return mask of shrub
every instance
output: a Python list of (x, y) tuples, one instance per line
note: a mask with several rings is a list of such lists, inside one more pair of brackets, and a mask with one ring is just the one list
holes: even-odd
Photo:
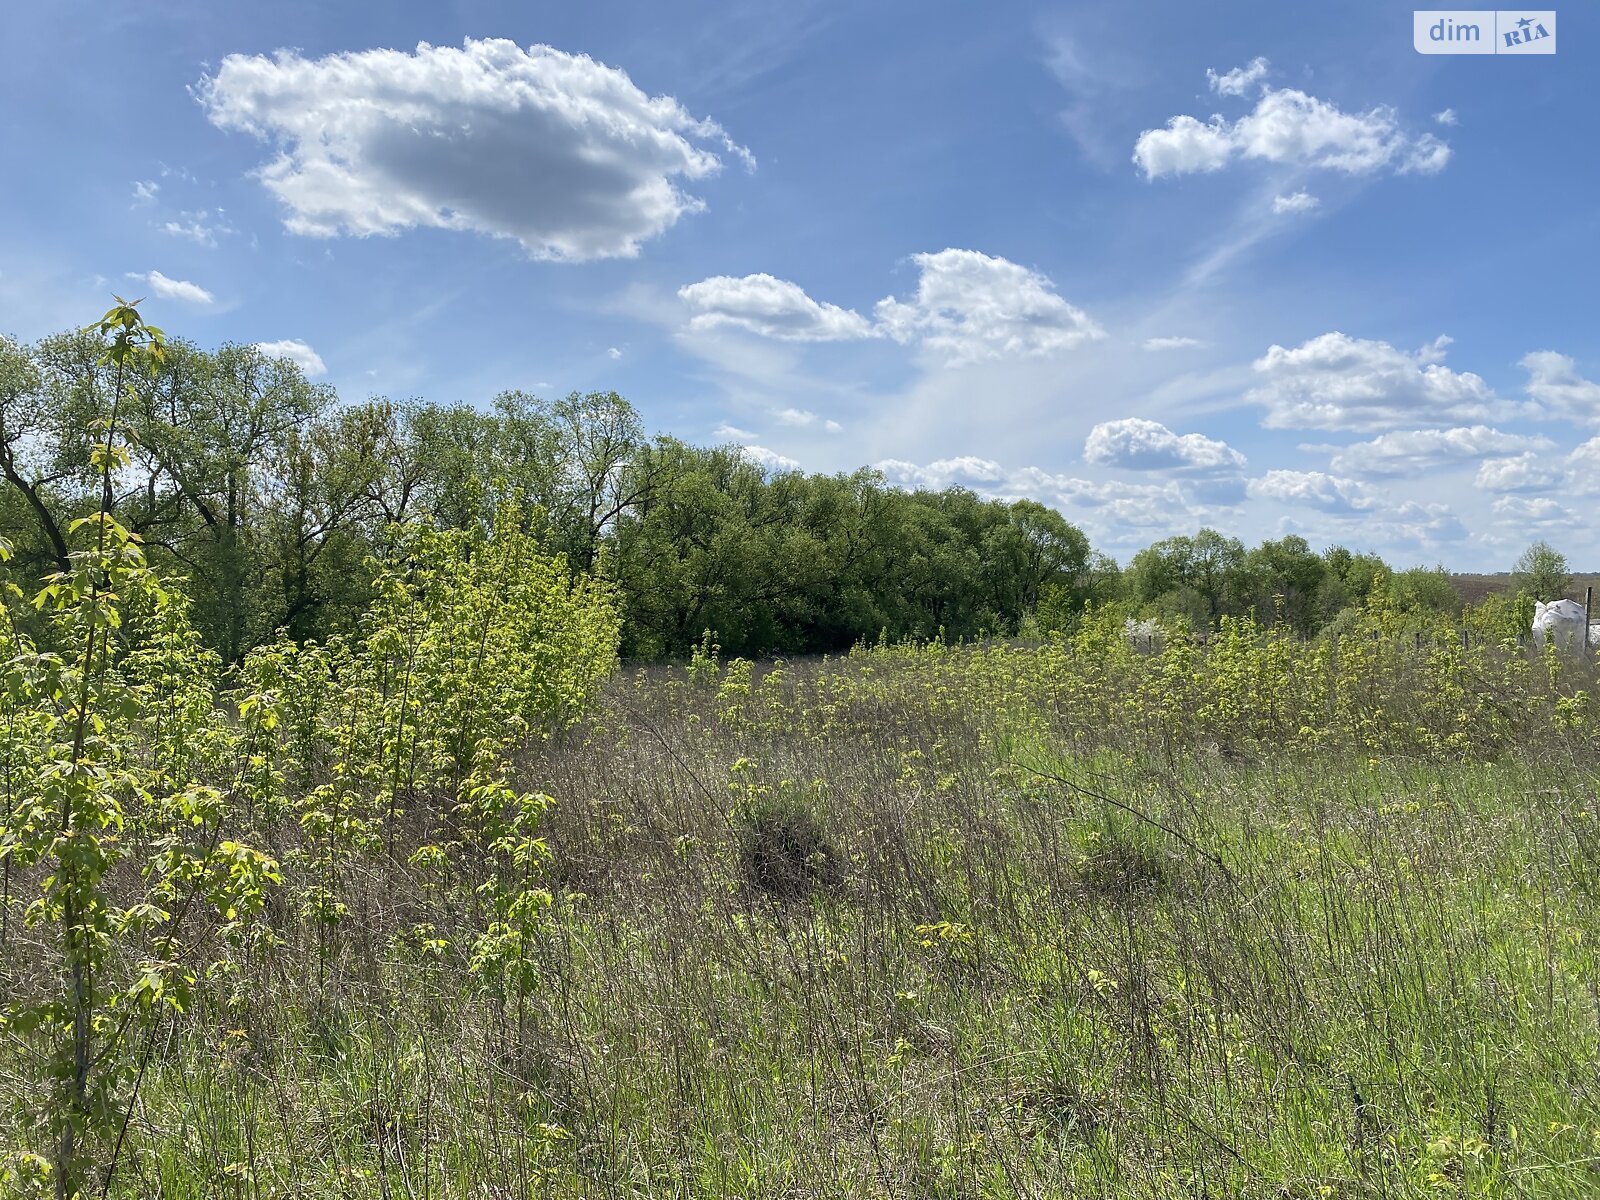
[(740, 837), (740, 859), (745, 881), (753, 890), (779, 900), (792, 901), (839, 885), (841, 875), (836, 852), (816, 813), (801, 798), (782, 791), (757, 798), (744, 814)]

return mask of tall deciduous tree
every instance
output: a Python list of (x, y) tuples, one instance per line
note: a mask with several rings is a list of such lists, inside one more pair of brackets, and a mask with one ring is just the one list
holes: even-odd
[(1567, 561), (1564, 555), (1544, 541), (1539, 539), (1522, 552), (1513, 569), (1513, 584), (1517, 589), (1529, 592), (1536, 601), (1551, 601), (1564, 597), (1572, 582)]
[(1245, 567), (1245, 553), (1242, 543), (1206, 527), (1192, 537), (1176, 536), (1158, 542), (1135, 554), (1126, 576), (1130, 599), (1138, 603), (1147, 604), (1210, 623), (1224, 613), (1243, 611), (1248, 603), (1248, 579)]

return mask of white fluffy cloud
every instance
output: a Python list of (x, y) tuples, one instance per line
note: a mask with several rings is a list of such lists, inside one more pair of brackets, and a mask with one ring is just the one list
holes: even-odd
[(818, 342), (859, 339), (878, 335), (871, 323), (856, 312), (813, 300), (799, 285), (762, 273), (740, 277), (716, 276), (680, 288), (677, 294), (694, 313), (689, 322), (690, 328), (702, 330), (731, 326), (781, 340)]
[(1313, 210), (1321, 205), (1319, 198), (1303, 189), (1292, 194), (1275, 196), (1272, 202), (1272, 211), (1276, 214), (1297, 214)]
[(972, 455), (934, 461), (924, 466), (902, 460), (886, 460), (873, 464), (892, 485), (908, 488), (944, 489), (953, 486), (967, 487), (982, 496), (1001, 500), (1032, 499), (1059, 508), (1069, 519), (1081, 524), (1098, 543), (1134, 547), (1157, 537), (1195, 529), (1216, 515), (1212, 504), (1231, 505), (1243, 496), (1208, 499), (1204, 481), (1133, 483), (1116, 480), (1092, 480), (1057, 474), (1035, 467), (1009, 469), (996, 462)]
[(1242, 96), (1252, 87), (1266, 77), (1270, 69), (1269, 60), (1258, 56), (1245, 66), (1233, 69), (1221, 74), (1208, 68), (1207, 73), (1210, 89), (1219, 94), (1229, 96)]
[(1474, 485), (1481, 490), (1499, 493), (1546, 491), (1561, 486), (1567, 474), (1559, 462), (1552, 463), (1547, 456), (1529, 452), (1506, 458), (1491, 459), (1482, 463), (1475, 476)]
[(1581, 423), (1600, 423), (1600, 383), (1585, 378), (1579, 373), (1572, 357), (1551, 351), (1536, 351), (1526, 355), (1520, 362), (1531, 376), (1525, 390), (1549, 415)]
[[(1441, 171), (1450, 158), (1450, 147), (1430, 132), (1414, 136), (1402, 130), (1393, 109), (1381, 106), (1359, 113), (1347, 113), (1332, 104), (1297, 90), (1267, 88), (1251, 112), (1234, 122), (1215, 114), (1208, 123), (1187, 115), (1173, 116), (1165, 128), (1145, 130), (1137, 139), (1133, 159), (1147, 178), (1218, 170), (1236, 158), (1254, 159), (1279, 164), (1335, 170), (1352, 175), (1369, 174), (1385, 168), (1401, 173)], [(1231, 78), (1233, 71), (1212, 81)]]
[(1421, 424), (1446, 424), (1487, 420), (1524, 411), (1499, 399), (1479, 375), (1447, 369), (1441, 362), (1450, 339), (1442, 338), (1414, 353), (1399, 350), (1386, 342), (1354, 338), (1330, 331), (1291, 349), (1275, 344), (1253, 365), (1260, 382), (1246, 393), (1246, 400), (1264, 406), (1267, 427), (1365, 431)]
[(713, 436), (723, 441), (744, 442), (753, 442), (759, 435), (755, 432), (742, 429), (724, 421), (713, 429)]
[(326, 373), (326, 367), (322, 358), (304, 340), (294, 339), (287, 339), (276, 341), (255, 343), (255, 348), (270, 357), (277, 358), (287, 358), (296, 363), (307, 377), (315, 377)]
[(212, 305), (215, 301), (214, 294), (194, 282), (171, 278), (158, 271), (153, 270), (146, 273), (130, 273), (129, 277), (145, 282), (156, 296), (202, 307)]
[(1523, 535), (1548, 531), (1570, 531), (1578, 527), (1582, 518), (1556, 500), (1546, 497), (1532, 497), (1508, 494), (1494, 501), (1492, 509), (1500, 524), (1514, 527)]
[(1433, 118), (1436, 123), (1447, 126), (1455, 126), (1459, 124), (1459, 120), (1455, 111), (1451, 108), (1445, 108), (1439, 112), (1435, 113)]
[(1235, 472), (1244, 466), (1244, 456), (1223, 442), (1195, 433), (1180, 435), (1158, 422), (1137, 418), (1125, 418), (1095, 425), (1086, 439), (1084, 457), (1087, 462), (1135, 470), (1168, 470), (1220, 473)]
[[(1297, 508), (1306, 514), (1307, 534), (1364, 546), (1433, 548), (1467, 539), (1469, 531), (1446, 503), (1395, 501), (1358, 480), (1313, 471), (1271, 470), (1241, 486), (1239, 475), (1184, 474), (1155, 482), (1087, 479), (1033, 467), (1009, 468), (991, 459), (969, 455), (937, 460), (923, 465), (895, 458), (873, 464), (895, 487), (939, 489), (960, 485), (990, 499), (1033, 499), (1055, 507), (1088, 533), (1096, 546), (1130, 552), (1171, 534), (1190, 533), (1205, 525), (1226, 529), (1240, 523), (1240, 505), (1253, 499), (1245, 514), (1274, 513), (1280, 530), (1302, 524), (1287, 513)], [(1600, 439), (1596, 439), (1596, 462), (1600, 465)]]
[(1192, 116), (1179, 115), (1170, 119), (1166, 129), (1145, 130), (1137, 140), (1133, 160), (1150, 180), (1161, 176), (1213, 172), (1227, 165), (1237, 150), (1235, 135), (1231, 126), (1218, 115), (1205, 124)]
[(1084, 311), (1063, 300), (1048, 277), (1005, 259), (969, 250), (947, 249), (911, 256), (919, 271), (918, 291), (910, 299), (887, 297), (876, 304), (874, 322), (854, 311), (814, 300), (799, 285), (762, 273), (742, 277), (716, 276), (680, 288), (677, 295), (693, 313), (687, 327), (700, 332), (732, 326), (774, 339), (801, 342), (847, 341), (887, 336), (897, 342), (925, 348), (949, 367), (989, 360), (1045, 356), (1106, 335)]
[(1574, 491), (1586, 494), (1600, 494), (1600, 438), (1592, 438), (1574, 449), (1568, 456), (1566, 462), (1567, 469), (1566, 484)]
[(1511, 457), (1492, 459), (1483, 463), (1476, 475), (1475, 484), (1481, 490), (1498, 493), (1538, 493), (1553, 492), (1587, 496), (1600, 494), (1600, 437), (1588, 439), (1561, 458), (1548, 453), (1525, 452)]
[(1546, 438), (1505, 433), (1484, 424), (1440, 430), (1414, 430), (1385, 433), (1371, 440), (1344, 447), (1333, 456), (1330, 465), (1332, 470), (1360, 477), (1413, 476), (1429, 471), (1496, 456), (1517, 455), (1552, 449), (1554, 444)]
[(874, 469), (882, 473), (888, 481), (896, 486), (940, 490), (953, 486), (984, 487), (998, 483), (1004, 478), (1005, 472), (997, 462), (971, 456), (962, 456), (932, 462), (923, 467), (905, 460), (887, 459), (873, 464)]
[(704, 205), (678, 185), (711, 175), (722, 163), (706, 142), (750, 160), (715, 123), (694, 118), (671, 96), (648, 97), (619, 69), (539, 44), (523, 49), (510, 40), (468, 40), (459, 48), (419, 44), (415, 51), (374, 50), (307, 59), (285, 49), (272, 56), (230, 54), (196, 92), (211, 122), (222, 129), (244, 131), (275, 144), (279, 154), (256, 171), (260, 180), (284, 204), (289, 231), (314, 236), (393, 234), (415, 226), (466, 230), (515, 240), (537, 258), (577, 261), (637, 255), (641, 244)]
[(1148, 337), (1142, 344), (1144, 349), (1150, 351), (1156, 351), (1202, 347), (1207, 344), (1201, 340), (1186, 336)]
[(1087, 510), (1085, 524), (1097, 531), (1102, 538), (1113, 542), (1141, 543), (1182, 530), (1191, 531), (1205, 521), (1205, 514), (1183, 487), (1173, 482), (1161, 484), (1132, 484), (1119, 481), (1093, 481), (1076, 478), (1062, 478), (1055, 481), (1053, 500), (1071, 517), (1078, 517), (1078, 510)]
[(1047, 355), (1105, 335), (1103, 330), (1082, 310), (1063, 300), (1048, 277), (1001, 257), (992, 257), (972, 250), (950, 249), (912, 256), (921, 274), (915, 296), (905, 301), (889, 296), (874, 309), (882, 329), (902, 344), (916, 340), (954, 366), (991, 359)]
[(742, 455), (767, 471), (778, 472), (798, 470), (800, 465), (797, 461), (764, 447), (757, 445), (744, 445), (739, 448)]
[(1248, 494), (1253, 498), (1312, 507), (1331, 514), (1348, 514), (1370, 509), (1376, 504), (1375, 498), (1365, 485), (1355, 480), (1337, 477), (1323, 472), (1276, 469), (1248, 482)]
[(1380, 107), (1358, 114), (1346, 113), (1327, 102), (1290, 88), (1266, 94), (1254, 110), (1234, 126), (1241, 155), (1271, 162), (1313, 166), (1361, 175), (1395, 163), (1403, 170), (1432, 134), (1413, 140), (1399, 130), (1393, 110)]
[(1447, 505), (1439, 503), (1421, 503), (1408, 501), (1388, 509), (1375, 512), (1365, 511), (1360, 514), (1358, 529), (1362, 537), (1372, 539), (1374, 544), (1433, 546), (1465, 540), (1469, 535), (1467, 528)]
[(132, 186), (136, 203), (145, 204), (154, 202), (160, 190), (160, 184), (154, 181), (135, 181)]

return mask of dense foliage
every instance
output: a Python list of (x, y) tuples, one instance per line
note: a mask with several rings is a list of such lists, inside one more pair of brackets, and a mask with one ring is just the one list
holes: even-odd
[[(296, 640), (352, 633), (374, 594), (369, 560), (381, 556), (391, 525), (425, 520), (438, 530), (483, 531), (508, 504), (520, 511), (520, 527), (577, 577), (595, 573), (613, 582), (621, 603), (623, 656), (636, 660), (683, 657), (712, 628), (726, 651), (747, 656), (835, 651), (883, 636), (955, 640), (1072, 629), (1086, 607), (1120, 602), (1127, 614), (1182, 619), (1198, 629), (1246, 612), (1312, 635), (1382, 586), (1400, 607), (1459, 613), (1461, 601), (1441, 571), (1392, 572), (1380, 559), (1335, 547), (1320, 554), (1295, 535), (1247, 548), (1214, 530), (1163, 540), (1136, 555), (1124, 573), (1058, 512), (1031, 501), (987, 501), (963, 489), (902, 491), (869, 469), (835, 477), (765, 469), (735, 446), (700, 448), (667, 436), (647, 437), (633, 408), (615, 393), (575, 394), (553, 401), (507, 391), (486, 408), (377, 400), (344, 405), (290, 362), (238, 344), (210, 351), (173, 339), (150, 372), (116, 386), (93, 331), (57, 335), (28, 346), (0, 338), (0, 527), (16, 547), (8, 576), (25, 587), (68, 565), (71, 523), (101, 507), (93, 429), (116, 401), (130, 453), (113, 474), (109, 506), (164, 578), (181, 578), (202, 643), (230, 666), (283, 630)], [(1570, 582), (1559, 554), (1540, 543), (1520, 563), (1515, 587), (1549, 600)]]
[[(579, 717), (595, 684), (614, 669), (619, 628), (610, 589), (541, 552), (506, 506), (491, 525), (454, 531), (392, 525), (366, 571), (370, 600), (351, 634), (303, 644), (280, 638), (250, 651), (232, 671), (199, 639), (187, 595), (165, 585), (147, 561), (144, 543), (112, 510), (142, 454), (120, 440), (123, 417), (136, 425), (148, 384), (168, 367), (166, 338), (121, 302), (70, 348), (91, 361), (107, 415), (90, 419), (74, 468), (59, 473), (94, 511), (56, 526), (47, 511), (39, 526), (60, 539), (59, 566), (31, 598), (13, 583), (0, 590), (0, 949), (8, 967), (0, 1004), (0, 1068), (9, 1138), (0, 1159), (0, 1182), (9, 1194), (51, 1190), (61, 1200), (109, 1190), (137, 1095), (167, 1015), (187, 1012), (201, 988), (216, 994), (278, 940), (265, 908), (278, 887), (317, 930), (324, 955), (348, 916), (342, 875), (360, 855), (401, 843), (446, 875), (462, 854), (473, 863), (483, 974), (505, 974), (504, 953), (548, 895), (530, 882), (544, 849), (533, 832), (545, 798), (509, 786), (511, 758)], [(131, 511), (156, 536), (174, 529), (153, 486)], [(228, 528), (202, 521), (193, 543), (226, 559)], [(226, 514), (246, 489), (226, 482), (214, 496), (199, 485), (186, 501), (227, 498)], [(31, 976), (11, 970), (33, 950)], [(0, 539), (0, 562), (14, 552)]]

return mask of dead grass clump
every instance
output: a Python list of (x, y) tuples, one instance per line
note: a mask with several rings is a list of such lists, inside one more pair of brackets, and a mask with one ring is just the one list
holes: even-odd
[(841, 881), (839, 857), (815, 811), (792, 795), (764, 798), (748, 810), (740, 834), (740, 862), (745, 882), (753, 891), (785, 902), (802, 899), (815, 893), (834, 890)]

